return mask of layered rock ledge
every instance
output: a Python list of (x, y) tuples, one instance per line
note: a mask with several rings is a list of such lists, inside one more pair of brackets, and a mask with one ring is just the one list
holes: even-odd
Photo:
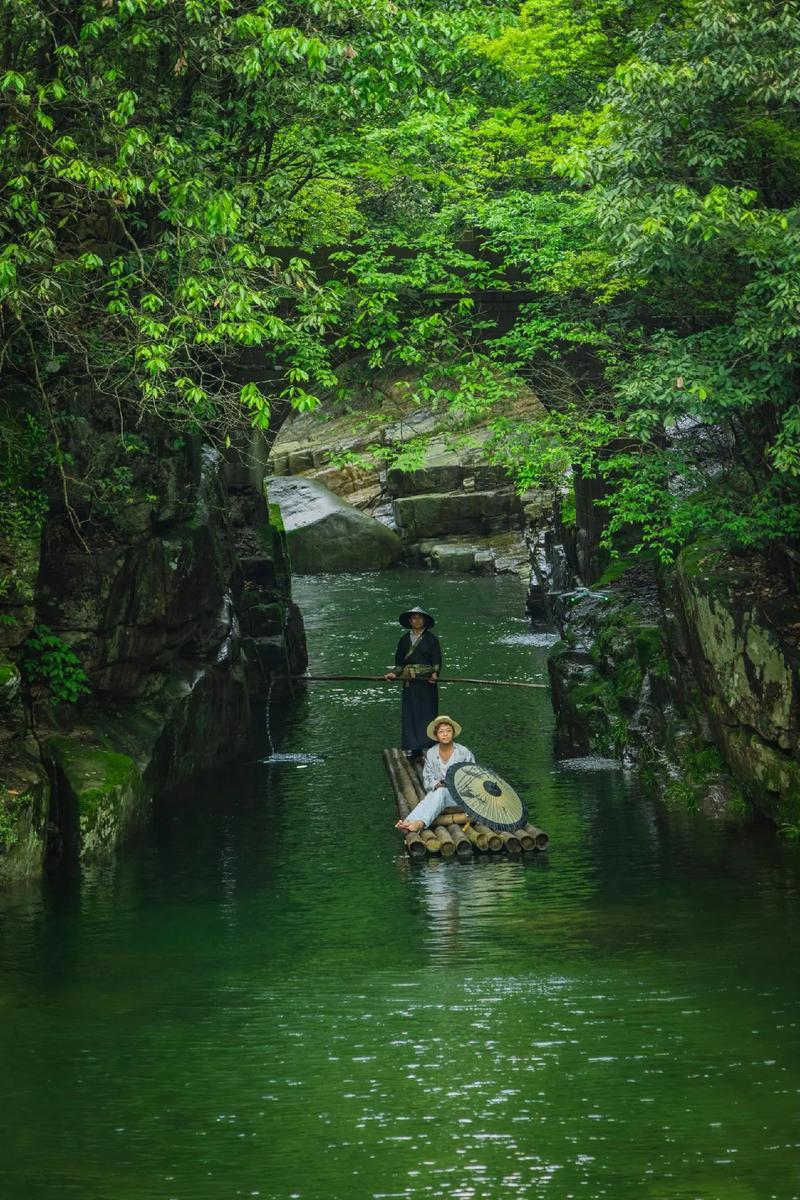
[[(286, 422), (273, 448), (269, 463), (275, 477), (312, 479), (398, 534), (404, 562), (450, 571), (486, 573), (512, 571), (528, 576), (528, 563), (524, 535), (526, 508), (533, 497), (519, 497), (504, 471), (491, 463), (491, 431), (487, 422), (461, 420), (450, 411), (415, 405), (409, 380), (383, 381), (379, 405), (373, 395), (341, 414), (333, 407), (313, 416), (296, 413)], [(507, 412), (535, 419), (541, 409), (534, 396), (508, 397)]]

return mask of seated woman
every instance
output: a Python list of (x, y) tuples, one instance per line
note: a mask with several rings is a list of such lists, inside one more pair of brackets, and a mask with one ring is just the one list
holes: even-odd
[(426, 751), (423, 772), (423, 784), (426, 789), (426, 794), (405, 819), (396, 822), (396, 828), (410, 832), (415, 832), (430, 825), (445, 807), (453, 803), (445, 783), (445, 775), (450, 766), (458, 763), (475, 761), (471, 750), (453, 740), (462, 732), (462, 727), (448, 715), (436, 716), (427, 727), (427, 735), (437, 743)]

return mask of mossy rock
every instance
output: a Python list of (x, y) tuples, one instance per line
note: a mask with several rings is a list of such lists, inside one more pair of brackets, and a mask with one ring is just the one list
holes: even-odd
[(38, 758), (38, 748), (34, 744), (17, 746), (11, 758), (3, 761), (3, 777), (0, 783), (0, 886), (38, 875), (41, 871), (45, 853), (46, 830), (50, 791), (49, 780)]
[(642, 625), (635, 632), (635, 648), (637, 661), (643, 670), (653, 669), (657, 672), (666, 668), (667, 663), (662, 631), (658, 625)]
[(562, 746), (571, 752), (594, 753), (609, 757), (618, 756), (623, 750), (627, 734), (627, 718), (621, 710), (611, 682), (597, 674), (587, 679), (567, 683), (562, 692), (559, 714), (560, 739)]
[(614, 701), (618, 704), (623, 702), (627, 705), (635, 704), (638, 700), (641, 690), (644, 673), (637, 659), (632, 657), (616, 664), (610, 673), (609, 678), (610, 688)]
[(797, 715), (800, 693), (796, 664), (796, 643), (792, 634), (787, 635), (769, 614), (764, 611), (747, 564), (706, 543), (689, 549), (680, 556), (676, 577), (695, 667), (704, 691), (721, 709), (720, 718), (725, 725), (737, 725), (754, 730), (763, 742), (788, 752), (798, 745)]
[(702, 743), (695, 738), (687, 741), (672, 761), (677, 772), (664, 783), (662, 778), (656, 777), (655, 784), (662, 783), (664, 800), (673, 807), (702, 812), (708, 816), (741, 819), (747, 815), (747, 809), (742, 791), (728, 770), (724, 757), (716, 746)]
[(339, 498), (318, 482), (302, 477), (272, 477), (266, 480), (267, 494), (279, 503), (285, 528), (291, 571), (296, 574), (358, 570), (375, 570), (388, 566), (399, 558), (402, 548), (400, 540), (392, 530)]
[(7, 727), (13, 725), (12, 715), (18, 707), (22, 679), (19, 669), (15, 664), (0, 657), (0, 722)]
[[(241, 616), (241, 626), (244, 633), (252, 637), (263, 637), (278, 636), (282, 634), (286, 616), (284, 605), (277, 603), (260, 604), (256, 603), (248, 603), (243, 609)], [(249, 599), (246, 594), (245, 600)]]
[(677, 565), (678, 572), (688, 579), (713, 575), (726, 557), (726, 553), (721, 544), (713, 541), (700, 541), (693, 543), (682, 550), (678, 558)]
[(4, 784), (0, 786), (0, 853), (8, 853), (17, 850), (24, 837), (24, 819), (34, 799), (33, 789), (11, 787)]
[(608, 684), (598, 676), (585, 682), (576, 684), (567, 690), (566, 695), (569, 703), (576, 712), (587, 712), (595, 708), (605, 709), (612, 697)]
[(62, 821), (71, 822), (77, 838), (77, 857), (82, 860), (101, 858), (113, 851), (143, 820), (147, 795), (137, 763), (127, 755), (65, 737), (56, 736), (49, 739), (45, 748), (45, 755), (55, 768)]
[[(0, 763), (4, 768), (9, 749), (17, 739), (24, 736), (25, 724), (25, 715), (22, 700), (22, 677), (18, 667), (0, 656)], [(0, 787), (5, 775), (5, 771), (0, 771)]]
[(291, 594), (291, 572), (286, 529), (279, 505), (267, 502), (268, 521), (259, 527), (260, 539), (265, 552), (272, 561), (274, 569), (274, 578), (272, 589), (275, 595), (287, 600)]
[(16, 665), (0, 658), (0, 694), (8, 694), (16, 692), (20, 682), (20, 673)]
[(281, 533), (285, 533), (285, 527), (281, 513), (280, 505), (269, 503), (268, 507), (269, 511), (269, 525), (274, 529)]
[(34, 533), (16, 538), (12, 543), (0, 537), (0, 648), (17, 648), (27, 636), (36, 619), (34, 599), (39, 569), (40, 547), (40, 535), (38, 528)]

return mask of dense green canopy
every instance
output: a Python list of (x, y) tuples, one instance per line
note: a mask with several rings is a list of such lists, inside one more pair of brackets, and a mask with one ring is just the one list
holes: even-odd
[(799, 308), (798, 241), (800, 13), (795, 5), (729, 0), (655, 7), (622, 3), (537, 3), (524, 6), (521, 24), (488, 45), (488, 51), (530, 89), (526, 115), (538, 111), (542, 125), (538, 146), (552, 150), (539, 180), (496, 197), (485, 219), (493, 236), (541, 294), (526, 309), (501, 350), (539, 382), (552, 411), (544, 429), (504, 430), (506, 458), (528, 479), (557, 478), (570, 463), (604, 473), (610, 482), (610, 532), (655, 549), (665, 560), (691, 535), (710, 530), (740, 544), (765, 546), (800, 533), (796, 364)]
[[(70, 483), (62, 442), (77, 396), (87, 390), (121, 407), (121, 460), (136, 447), (125, 432), (141, 413), (225, 439), (245, 420), (265, 428), (291, 405), (305, 409), (340, 385), (340, 365), (412, 373), (423, 397), (474, 412), (523, 382), (535, 386), (548, 412), (536, 426), (496, 421), (495, 453), (520, 482), (562, 485), (572, 467), (604, 473), (610, 480), (609, 537), (669, 559), (686, 539), (710, 528), (736, 545), (790, 545), (800, 532), (800, 408), (797, 401), (800, 13), (795, 5), (757, 1), (529, 0), (524, 4), (314, 0), (231, 3), (226, 0), (10, 0), (5, 7), (0, 78), (0, 353), (0, 446), (5, 512), (37, 513), (36, 465)], [(485, 297), (505, 291), (517, 315), (500, 330)]]

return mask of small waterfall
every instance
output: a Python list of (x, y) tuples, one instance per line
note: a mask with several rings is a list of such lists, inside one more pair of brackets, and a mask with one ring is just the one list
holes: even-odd
[(274, 744), (272, 736), (270, 722), (271, 698), (274, 685), (274, 679), (270, 677), (266, 696), (265, 715), (265, 730), (266, 734), (268, 751), (267, 758), (272, 758), (274, 755)]
[(320, 755), (305, 753), (277, 753), (275, 747), (270, 723), (271, 699), (274, 686), (274, 678), (270, 676), (266, 696), (265, 719), (265, 728), (267, 743), (267, 756), (259, 761), (275, 765), (287, 763), (291, 764), (304, 765), (323, 761)]

